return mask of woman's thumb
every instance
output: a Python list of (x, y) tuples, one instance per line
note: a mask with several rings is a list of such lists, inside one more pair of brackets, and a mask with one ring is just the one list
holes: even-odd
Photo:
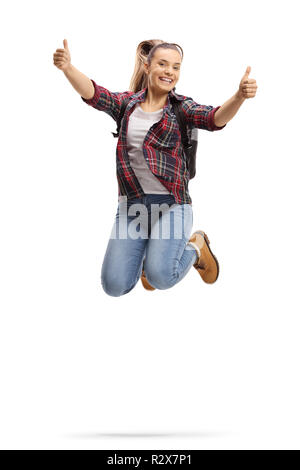
[(68, 44), (66, 39), (63, 40), (64, 48), (67, 49), (68, 49)]

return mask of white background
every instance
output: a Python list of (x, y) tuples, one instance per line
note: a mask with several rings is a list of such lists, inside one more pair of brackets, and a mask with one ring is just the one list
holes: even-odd
[[(6, 2), (1, 4), (1, 166), (0, 175), (1, 219), (0, 434), (3, 449), (300, 449), (299, 326), (299, 142), (297, 137), (299, 118), (299, 47), (297, 1), (251, 1), (129, 2), (55, 1)], [(176, 91), (206, 105), (220, 106), (236, 92), (248, 65), (258, 85), (256, 98), (247, 99), (224, 129), (217, 132), (199, 131), (196, 177), (189, 184), (194, 214), (194, 230), (205, 230), (220, 264), (220, 277), (214, 285), (205, 284), (193, 267), (179, 284), (168, 290), (145, 291), (140, 281), (132, 291), (119, 298), (107, 296), (100, 284), (101, 266), (117, 207), (117, 181), (115, 171), (116, 125), (111, 117), (85, 104), (63, 74), (53, 63), (53, 54), (67, 38), (74, 67), (111, 91), (128, 91), (139, 41), (156, 38), (180, 44), (184, 52), (183, 66)]]

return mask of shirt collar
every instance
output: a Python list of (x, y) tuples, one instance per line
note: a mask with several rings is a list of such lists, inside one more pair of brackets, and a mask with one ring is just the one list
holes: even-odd
[[(131, 99), (129, 105), (130, 108), (134, 106), (137, 102), (144, 102), (146, 97), (146, 93), (147, 87), (144, 87), (143, 89), (131, 96)], [(163, 110), (164, 111), (170, 112), (171, 108), (170, 96), (180, 101), (184, 100), (184, 96), (176, 93), (175, 90), (175, 86), (168, 94), (167, 102), (164, 107)]]
[[(138, 100), (139, 101), (143, 101), (145, 100), (147, 87), (146, 87), (141, 90), (134, 95)], [(175, 91), (176, 87), (174, 87), (168, 94), (168, 100), (170, 96), (176, 97), (175, 98), (180, 101), (184, 99), (184, 96), (182, 95), (177, 94)]]

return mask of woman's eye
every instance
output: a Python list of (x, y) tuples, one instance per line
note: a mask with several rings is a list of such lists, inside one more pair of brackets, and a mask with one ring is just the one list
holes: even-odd
[[(179, 70), (179, 67), (175, 67), (175, 70)], [(161, 63), (158, 65), (166, 65), (162, 63)]]

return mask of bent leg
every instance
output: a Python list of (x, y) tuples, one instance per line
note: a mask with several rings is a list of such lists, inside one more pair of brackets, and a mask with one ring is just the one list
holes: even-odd
[[(104, 290), (108, 295), (116, 297), (123, 295), (131, 291), (139, 280), (141, 276), (143, 260), (145, 255), (146, 246), (148, 242), (148, 238), (142, 238), (133, 239), (127, 233), (126, 238), (122, 239), (118, 236), (113, 239), (112, 234), (118, 234), (119, 218), (119, 208), (118, 210), (104, 258), (101, 271), (101, 283)], [(133, 218), (128, 216), (128, 225)], [(141, 226), (141, 234), (144, 233)]]
[(146, 249), (145, 272), (147, 279), (152, 286), (158, 289), (168, 289), (183, 279), (197, 258), (197, 252), (192, 246), (187, 244), (190, 237), (193, 223), (193, 213), (191, 204), (173, 204), (169, 210), (163, 212), (162, 216), (151, 226), (151, 234)]

